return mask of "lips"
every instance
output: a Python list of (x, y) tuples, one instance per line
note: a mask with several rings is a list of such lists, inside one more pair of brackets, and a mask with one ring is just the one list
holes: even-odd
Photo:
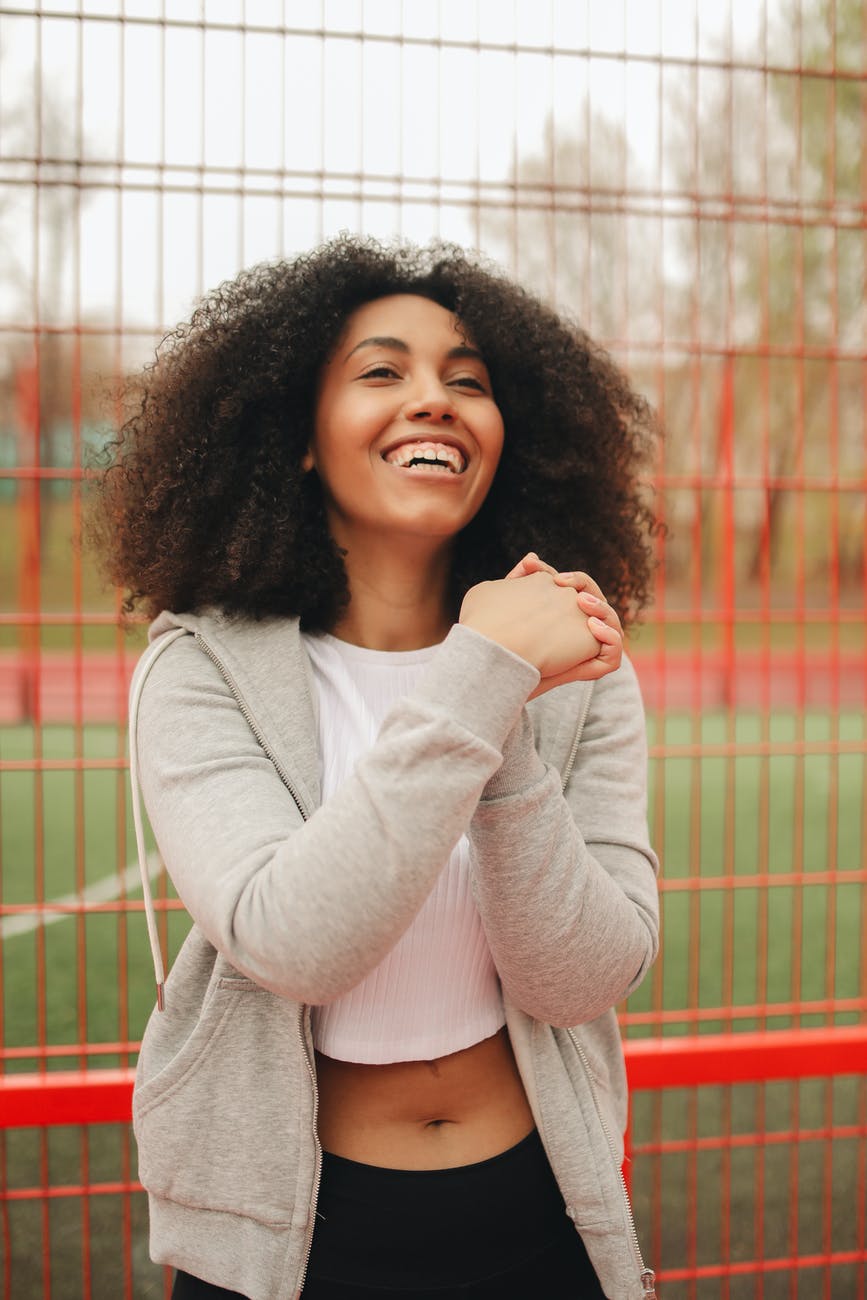
[(382, 457), (385, 462), (399, 468), (422, 468), (437, 472), (459, 475), (463, 473), (467, 466), (468, 458), (462, 447), (451, 441), (423, 439), (401, 441), (382, 453)]

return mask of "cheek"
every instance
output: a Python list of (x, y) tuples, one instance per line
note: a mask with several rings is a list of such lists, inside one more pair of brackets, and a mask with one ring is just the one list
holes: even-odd
[(487, 442), (487, 479), (484, 490), (485, 496), (489, 493), (498, 474), (501, 465), (504, 445), (504, 432), (502, 422), (491, 425)]
[(491, 459), (494, 463), (495, 468), (499, 465), (502, 455), (505, 437), (503, 421), (500, 419), (492, 422), (488, 445)]

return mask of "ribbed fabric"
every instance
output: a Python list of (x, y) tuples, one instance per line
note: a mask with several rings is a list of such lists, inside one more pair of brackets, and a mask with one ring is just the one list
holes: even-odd
[[(374, 1064), (439, 1057), (463, 1049), (495, 1033), (505, 1022), (500, 985), (470, 887), (467, 838), (462, 836), (413, 923), (382, 962), (348, 994), (313, 1011), (313, 1040), (318, 1050), (337, 1059)], [(330, 636), (303, 635), (317, 689), (323, 801), (331, 797), (351, 773), (359, 757), (373, 744), (384, 719), (394, 702), (411, 691), (438, 647), (404, 652), (375, 651), (351, 645)]]

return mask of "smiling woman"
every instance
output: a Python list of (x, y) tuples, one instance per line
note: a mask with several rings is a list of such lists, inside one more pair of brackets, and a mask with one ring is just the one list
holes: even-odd
[[(445, 614), (452, 541), (476, 516), (490, 489), (503, 451), (503, 423), (481, 353), (464, 342), (454, 314), (424, 296), (404, 294), (380, 298), (355, 310), (322, 373), (316, 406), (314, 437), (302, 464), (315, 470), (322, 485), (330, 535), (344, 552), (349, 581), (382, 589), (391, 570), (424, 566), (436, 583), (429, 591), (430, 606)], [(445, 635), (449, 625), (442, 620), (421, 637), (424, 645)]]
[(649, 411), (584, 333), (460, 250), (394, 248), (344, 238), (292, 263), (259, 268), (214, 292), (143, 377), (103, 475), (96, 524), (112, 575), (156, 617), (132, 690), (130, 751), (162, 855), (194, 924), (165, 986), (147, 897), (160, 996), (144, 1037), (134, 1105), (141, 1178), (150, 1195), (152, 1257), (177, 1267), (174, 1297), (243, 1295), (256, 1300), (363, 1300), (372, 1297), (645, 1297), (652, 1294), (619, 1170), (626, 1097), (614, 1005), (643, 978), (658, 949), (655, 858), (646, 836), (643, 714), (633, 672), (622, 656), (622, 624), (640, 608), (648, 581), (651, 516), (638, 481), (654, 428)]
[(364, 305), (394, 294), (419, 295), (451, 312), (483, 355), (507, 434), (493, 487), (473, 524), (455, 539), (450, 598), (455, 617), (464, 593), (477, 582), (507, 570), (530, 548), (561, 570), (590, 569), (626, 625), (646, 602), (650, 591), (653, 515), (640, 483), (656, 436), (653, 415), (601, 350), (583, 333), (495, 271), (450, 246), (383, 248), (371, 241), (343, 238), (296, 260), (254, 267), (206, 296), (190, 321), (167, 337), (153, 366), (128, 387), (128, 421), (106, 454), (110, 460), (91, 519), (91, 534), (111, 579), (127, 591), (126, 610), (141, 606), (146, 613), (211, 605), (251, 616), (299, 615), (306, 628), (328, 630), (348, 597), (344, 566), (326, 525), (318, 479), (305, 471), (321, 377), (351, 314)]
[[(455, 341), (461, 338), (454, 315), (431, 300), (416, 295), (393, 295), (367, 304), (351, 315), (343, 341), (324, 368), (317, 403), (314, 437), (305, 464), (314, 465), (325, 487), (331, 533), (342, 546), (338, 481), (351, 496), (363, 496), (366, 487), (384, 510), (374, 521), (375, 538), (381, 541), (392, 528), (413, 533), (437, 526), (453, 537), (474, 517), (486, 497), (499, 462), (503, 440), (503, 423), (481, 353)], [(354, 342), (368, 330), (389, 327), (401, 336), (384, 334)], [(392, 524), (387, 508), (402, 505)], [(401, 471), (398, 475), (380, 470), (383, 464)], [(354, 511), (350, 508), (342, 527), (349, 527)], [(433, 513), (428, 522), (426, 502)], [(436, 483), (435, 495), (426, 493)]]

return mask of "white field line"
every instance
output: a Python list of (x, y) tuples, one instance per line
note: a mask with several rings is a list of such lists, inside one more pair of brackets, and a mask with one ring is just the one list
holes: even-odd
[[(79, 893), (72, 893), (48, 901), (48, 905), (68, 906), (83, 903), (106, 902), (134, 890), (141, 880), (138, 862), (128, 865), (122, 872), (107, 876), (87, 886)], [(77, 913), (35, 910), (31, 912), (20, 912), (0, 919), (0, 939), (4, 940), (69, 919)], [(154, 879), (162, 870), (162, 861), (155, 852), (147, 856), (146, 862), (150, 879)]]

